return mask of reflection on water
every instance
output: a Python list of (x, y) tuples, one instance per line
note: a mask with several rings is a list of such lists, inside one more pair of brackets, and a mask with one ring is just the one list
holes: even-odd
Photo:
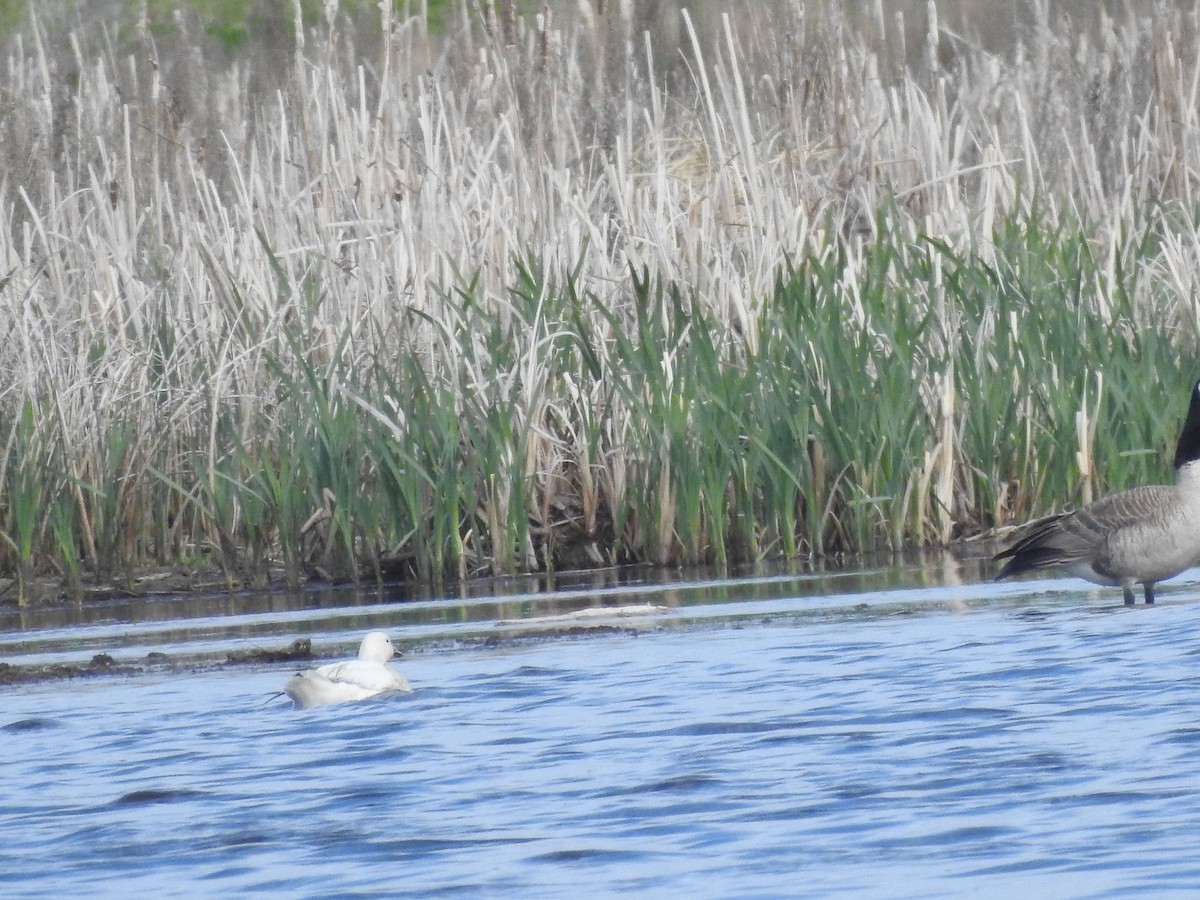
[[(559, 897), (576, 893), (723, 896), (820, 895), (914, 897), (954, 895), (1127, 896), (1153, 891), (1185, 894), (1200, 882), (1190, 826), (1200, 815), (1200, 779), (1197, 775), (1200, 593), (1185, 582), (1165, 587), (1159, 607), (1125, 609), (1119, 598), (1065, 581), (948, 584), (902, 567), (842, 577), (775, 576), (722, 584), (618, 585), (608, 594), (580, 585), (559, 604), (518, 589), (506, 598), (416, 599), (421, 614), (406, 619), (407, 605), (385, 600), (337, 611), (324, 600), (288, 607), (278, 630), (261, 624), (269, 609), (204, 610), (182, 624), (85, 622), (74, 629), (113, 654), (143, 652), (155, 636), (196, 634), (172, 646), (181, 655), (243, 640), (222, 629), (225, 617), (257, 638), (306, 630), (325, 646), (351, 645), (369, 620), (415, 650), (398, 663), (415, 694), (299, 713), (271, 696), (291, 672), (285, 665), (28, 685), (0, 690), (0, 831), (0, 884), (17, 897), (105, 894), (224, 895), (254, 891), (301, 896), (477, 894)], [(466, 646), (453, 638), (503, 629), (487, 621), (568, 612), (614, 599), (669, 609), (619, 632)], [(21, 652), (70, 654), (70, 629), (61, 623), (0, 639)]]
[[(652, 589), (670, 596), (677, 587), (685, 596), (703, 588), (695, 602), (710, 603), (766, 596), (780, 596), (800, 584), (804, 593), (828, 593), (924, 585), (943, 587), (949, 584), (974, 583), (984, 579), (985, 560), (963, 560), (939, 551), (917, 551), (869, 568), (841, 569), (831, 565), (763, 564), (729, 579), (716, 580), (702, 571), (633, 567), (473, 580), (455, 587), (445, 596), (433, 596), (427, 589), (410, 586), (349, 586), (308, 589), (298, 594), (245, 591), (241, 593), (131, 596), (44, 608), (0, 607), (0, 634), (89, 624), (138, 623), (269, 615), (285, 617), (292, 612), (339, 611), (349, 606), (406, 603), (417, 609), (452, 608), (459, 601), (464, 609), (456, 615), (467, 621), (485, 614), (472, 612), (475, 606), (504, 612), (491, 618), (517, 617), (527, 610), (536, 615), (552, 614), (590, 602), (604, 602), (625, 593)], [(421, 601), (440, 601), (431, 608)]]
[[(962, 561), (943, 553), (923, 553), (861, 569), (798, 570), (794, 567), (764, 566), (735, 579), (714, 579), (703, 572), (632, 568), (473, 581), (458, 588), (453, 597), (436, 597), (404, 588), (310, 590), (302, 594), (256, 593), (125, 598), (43, 609), (0, 609), (0, 661), (16, 664), (83, 663), (102, 651), (120, 662), (139, 662), (153, 649), (181, 662), (223, 659), (230, 649), (287, 644), (297, 635), (325, 636), (339, 643), (330, 651), (358, 646), (356, 633), (376, 628), (396, 628), (401, 646), (487, 641), (492, 643), (522, 629), (495, 624), (545, 618), (581, 610), (650, 602), (682, 613), (674, 619), (765, 613), (828, 614), (838, 609), (872, 604), (890, 591), (918, 592), (915, 596), (898, 596), (904, 605), (925, 603), (937, 606), (991, 595), (981, 560)], [(961, 597), (951, 590), (957, 585), (968, 589)]]

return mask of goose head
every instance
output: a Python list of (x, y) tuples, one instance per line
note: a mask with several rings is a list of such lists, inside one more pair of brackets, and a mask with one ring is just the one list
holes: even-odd
[(388, 635), (380, 631), (375, 631), (367, 634), (362, 641), (358, 654), (358, 660), (370, 662), (385, 663), (393, 657), (397, 652)]

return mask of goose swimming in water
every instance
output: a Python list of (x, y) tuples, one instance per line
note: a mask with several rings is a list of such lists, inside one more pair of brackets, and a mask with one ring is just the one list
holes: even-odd
[(1175, 484), (1138, 487), (1102, 498), (1075, 511), (1035, 520), (1014, 544), (994, 557), (1008, 560), (994, 580), (1036, 569), (1056, 567), (1097, 584), (1122, 587), (1126, 605), (1135, 603), (1133, 586), (1143, 583), (1145, 604), (1154, 604), (1154, 585), (1200, 563), (1200, 380), (1193, 388), (1188, 412), (1177, 446), (1174, 460)]
[(327, 665), (294, 675), (286, 684), (284, 691), (293, 701), (296, 708), (304, 709), (328, 704), (365, 699), (389, 692), (408, 692), (412, 690), (405, 678), (386, 665), (396, 651), (389, 637), (383, 632), (375, 631), (367, 634), (361, 643), (357, 659)]

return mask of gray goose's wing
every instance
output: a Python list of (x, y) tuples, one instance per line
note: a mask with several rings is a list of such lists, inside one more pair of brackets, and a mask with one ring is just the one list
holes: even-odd
[(996, 580), (1033, 569), (1055, 566), (1067, 566), (1082, 562), (1090, 562), (1103, 552), (1106, 543), (1113, 534), (1132, 525), (1145, 523), (1161, 516), (1173, 497), (1173, 489), (1167, 486), (1156, 485), (1136, 488), (1105, 497), (1073, 512), (1051, 516), (1034, 521), (1011, 547), (997, 554), (995, 558), (1009, 560), (996, 576)]

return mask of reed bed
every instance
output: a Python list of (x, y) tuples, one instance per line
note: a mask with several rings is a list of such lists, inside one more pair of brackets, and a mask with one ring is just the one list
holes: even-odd
[(134, 27), (60, 41), (38, 26), (9, 43), (0, 97), (0, 569), (21, 601), (39, 577), (53, 574), (78, 595), (90, 581), (132, 580), (143, 568), (210, 560), (235, 585), (300, 584), (309, 578), (427, 580), (633, 561), (718, 565), (945, 543), (1137, 483), (1160, 480), (1198, 361), (1198, 23), (1173, 5), (1129, 6), (1081, 32), (1034, 2), (1014, 43), (994, 53), (932, 22), (915, 53), (880, 10), (850, 24), (837, 11), (782, 3), (736, 17), (663, 12), (650, 33), (618, 3), (520, 18), (506, 5), (458, 10), (432, 35), (422, 19), (383, 14), (381, 44), (340, 28), (336, 4), (281, 55), (212, 63), (185, 27), (168, 50)]

